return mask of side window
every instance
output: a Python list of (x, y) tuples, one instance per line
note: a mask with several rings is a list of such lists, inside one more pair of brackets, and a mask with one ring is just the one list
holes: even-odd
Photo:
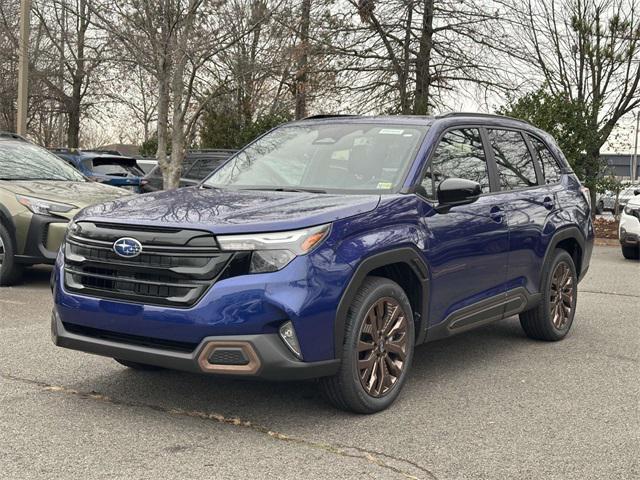
[(491, 145), (495, 157), (501, 189), (506, 190), (510, 190), (534, 186), (538, 184), (533, 160), (523, 137), (521, 133), (515, 131), (499, 130), (489, 130), (488, 132)]
[(529, 136), (531, 142), (538, 156), (543, 173), (543, 176), (547, 184), (559, 183), (561, 177), (561, 170), (555, 158), (543, 142), (536, 138)]
[(475, 181), (481, 185), (483, 193), (490, 192), (489, 177), (486, 158), (479, 130), (474, 128), (462, 128), (447, 132), (439, 143), (433, 156), (429, 168), (421, 184), (426, 191), (428, 198), (435, 199), (438, 186), (445, 178), (462, 178)]

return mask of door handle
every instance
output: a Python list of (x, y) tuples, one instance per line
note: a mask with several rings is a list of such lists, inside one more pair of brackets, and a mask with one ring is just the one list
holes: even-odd
[(553, 198), (546, 196), (543, 201), (543, 205), (547, 210), (551, 210), (554, 209), (555, 205), (555, 202)]
[(490, 210), (489, 215), (492, 220), (497, 223), (502, 223), (502, 222), (504, 218), (504, 214), (502, 208), (499, 206), (493, 206)]

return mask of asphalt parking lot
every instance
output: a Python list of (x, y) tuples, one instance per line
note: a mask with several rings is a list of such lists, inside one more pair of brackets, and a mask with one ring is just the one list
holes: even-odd
[(49, 332), (50, 299), (47, 269), (33, 269), (25, 285), (0, 290), (0, 479), (63, 478), (103, 479), (272, 478), (566, 479), (640, 479), (640, 262), (624, 261), (618, 247), (596, 247), (587, 279), (581, 284), (577, 314), (572, 334), (562, 342), (551, 344), (527, 340), (514, 318), (447, 340), (419, 347), (411, 376), (398, 402), (389, 410), (373, 416), (357, 416), (336, 411), (324, 402), (312, 382), (282, 384), (214, 378), (168, 371), (144, 373), (129, 371), (109, 359), (53, 347)]

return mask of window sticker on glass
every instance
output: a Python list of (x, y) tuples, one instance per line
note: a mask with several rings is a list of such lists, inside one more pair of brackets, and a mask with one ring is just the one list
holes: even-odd
[(370, 145), (371, 143), (371, 139), (363, 136), (364, 137), (358, 137), (354, 138), (353, 145), (356, 146)]
[(379, 182), (377, 185), (376, 189), (391, 189), (393, 185), (393, 183), (389, 182)]
[(404, 132), (404, 130), (402, 129), (381, 129), (379, 132), (380, 135), (402, 135)]

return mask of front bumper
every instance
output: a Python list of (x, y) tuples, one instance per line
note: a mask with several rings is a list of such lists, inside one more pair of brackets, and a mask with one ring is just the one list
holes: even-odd
[[(316, 362), (302, 362), (294, 357), (276, 334), (262, 334), (231, 336), (215, 336), (205, 337), (192, 352), (184, 352), (129, 343), (71, 332), (63, 324), (54, 307), (51, 322), (52, 339), (55, 345), (98, 355), (188, 372), (262, 378), (268, 380), (295, 380), (315, 378), (332, 375), (338, 371), (340, 361), (336, 359)], [(214, 355), (217, 350), (228, 352), (242, 352), (247, 361), (241, 365), (222, 363)]]
[(636, 246), (640, 245), (640, 235), (633, 233), (622, 231), (620, 235), (620, 241), (621, 245), (626, 246)]
[(22, 253), (16, 256), (16, 260), (20, 263), (27, 264), (53, 264), (65, 235), (68, 223), (67, 219), (51, 216), (33, 214), (31, 216)]
[(622, 246), (640, 246), (640, 218), (636, 217), (636, 215), (630, 215), (625, 212), (620, 216), (619, 239)]

